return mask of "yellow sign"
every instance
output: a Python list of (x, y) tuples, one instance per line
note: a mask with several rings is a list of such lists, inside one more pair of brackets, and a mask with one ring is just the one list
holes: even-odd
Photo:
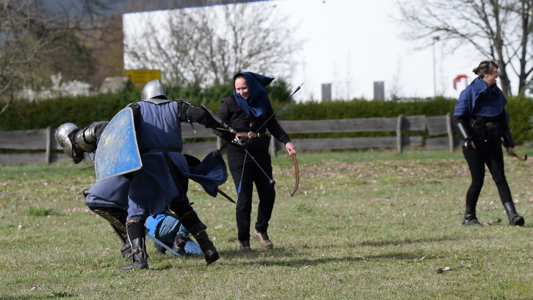
[(142, 91), (143, 88), (145, 84), (152, 80), (157, 79), (161, 82), (161, 71), (159, 70), (126, 70), (125, 69), (124, 74), (125, 77), (129, 77), (131, 81), (135, 86), (137, 90)]

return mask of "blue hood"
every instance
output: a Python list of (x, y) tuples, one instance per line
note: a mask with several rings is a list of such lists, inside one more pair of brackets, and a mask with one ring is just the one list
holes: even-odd
[(252, 115), (256, 117), (260, 117), (265, 115), (267, 105), (269, 101), (268, 95), (264, 87), (271, 83), (275, 79), (268, 77), (262, 75), (250, 72), (243, 72), (235, 75), (234, 79), (238, 76), (242, 75), (245, 77), (249, 92), (249, 99), (247, 100), (238, 94), (234, 88), (233, 92), (233, 96), (235, 97), (237, 103), (247, 114)]

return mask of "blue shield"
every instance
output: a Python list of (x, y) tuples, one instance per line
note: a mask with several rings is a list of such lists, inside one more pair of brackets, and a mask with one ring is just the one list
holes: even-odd
[(142, 163), (136, 138), (132, 108), (125, 108), (117, 113), (108, 124), (101, 136), (98, 143), (95, 158), (95, 169), (97, 180), (100, 181), (116, 176), (132, 172), (138, 170), (142, 167)]

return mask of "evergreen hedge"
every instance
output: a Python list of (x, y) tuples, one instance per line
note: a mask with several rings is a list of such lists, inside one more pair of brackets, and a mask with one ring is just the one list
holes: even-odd
[[(62, 98), (34, 102), (20, 101), (12, 104), (0, 117), (0, 131), (46, 128), (47, 126), (56, 127), (65, 122), (75, 122), (79, 127), (83, 127), (94, 121), (109, 120), (121, 109), (129, 103), (139, 100), (140, 95), (136, 90), (119, 94), (102, 94), (90, 97)], [(401, 114), (405, 116), (423, 115), (428, 116), (438, 116), (453, 112), (456, 100), (440, 98), (433, 101), (417, 100), (410, 102), (370, 101), (355, 99), (351, 101), (312, 102), (290, 103), (284, 106), (277, 114), (278, 120), (313, 120), (359, 118), (380, 117), (396, 117)], [(516, 143), (520, 144), (533, 139), (529, 116), (533, 114), (533, 99), (524, 97), (510, 97), (506, 108), (510, 115), (510, 126)], [(186, 98), (195, 105), (203, 104), (213, 111), (217, 110), (220, 103), (220, 99), (229, 95), (232, 89), (231, 85), (220, 85), (203, 90), (190, 88), (170, 87), (166, 91), (171, 98)], [(274, 85), (270, 91), (274, 110), (290, 95), (287, 86)], [(364, 133), (362, 134), (338, 134), (326, 136), (379, 136), (387, 133)], [(306, 137), (325, 136), (327, 135), (306, 135)], [(6, 104), (0, 102), (0, 110)]]

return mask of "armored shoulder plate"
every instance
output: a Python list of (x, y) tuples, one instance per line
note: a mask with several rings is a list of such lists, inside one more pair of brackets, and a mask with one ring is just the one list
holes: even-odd
[(158, 104), (162, 104), (174, 101), (172, 100), (164, 99), (160, 99), (154, 98), (156, 99), (144, 99), (140, 100), (143, 101), (151, 103), (158, 105)]

